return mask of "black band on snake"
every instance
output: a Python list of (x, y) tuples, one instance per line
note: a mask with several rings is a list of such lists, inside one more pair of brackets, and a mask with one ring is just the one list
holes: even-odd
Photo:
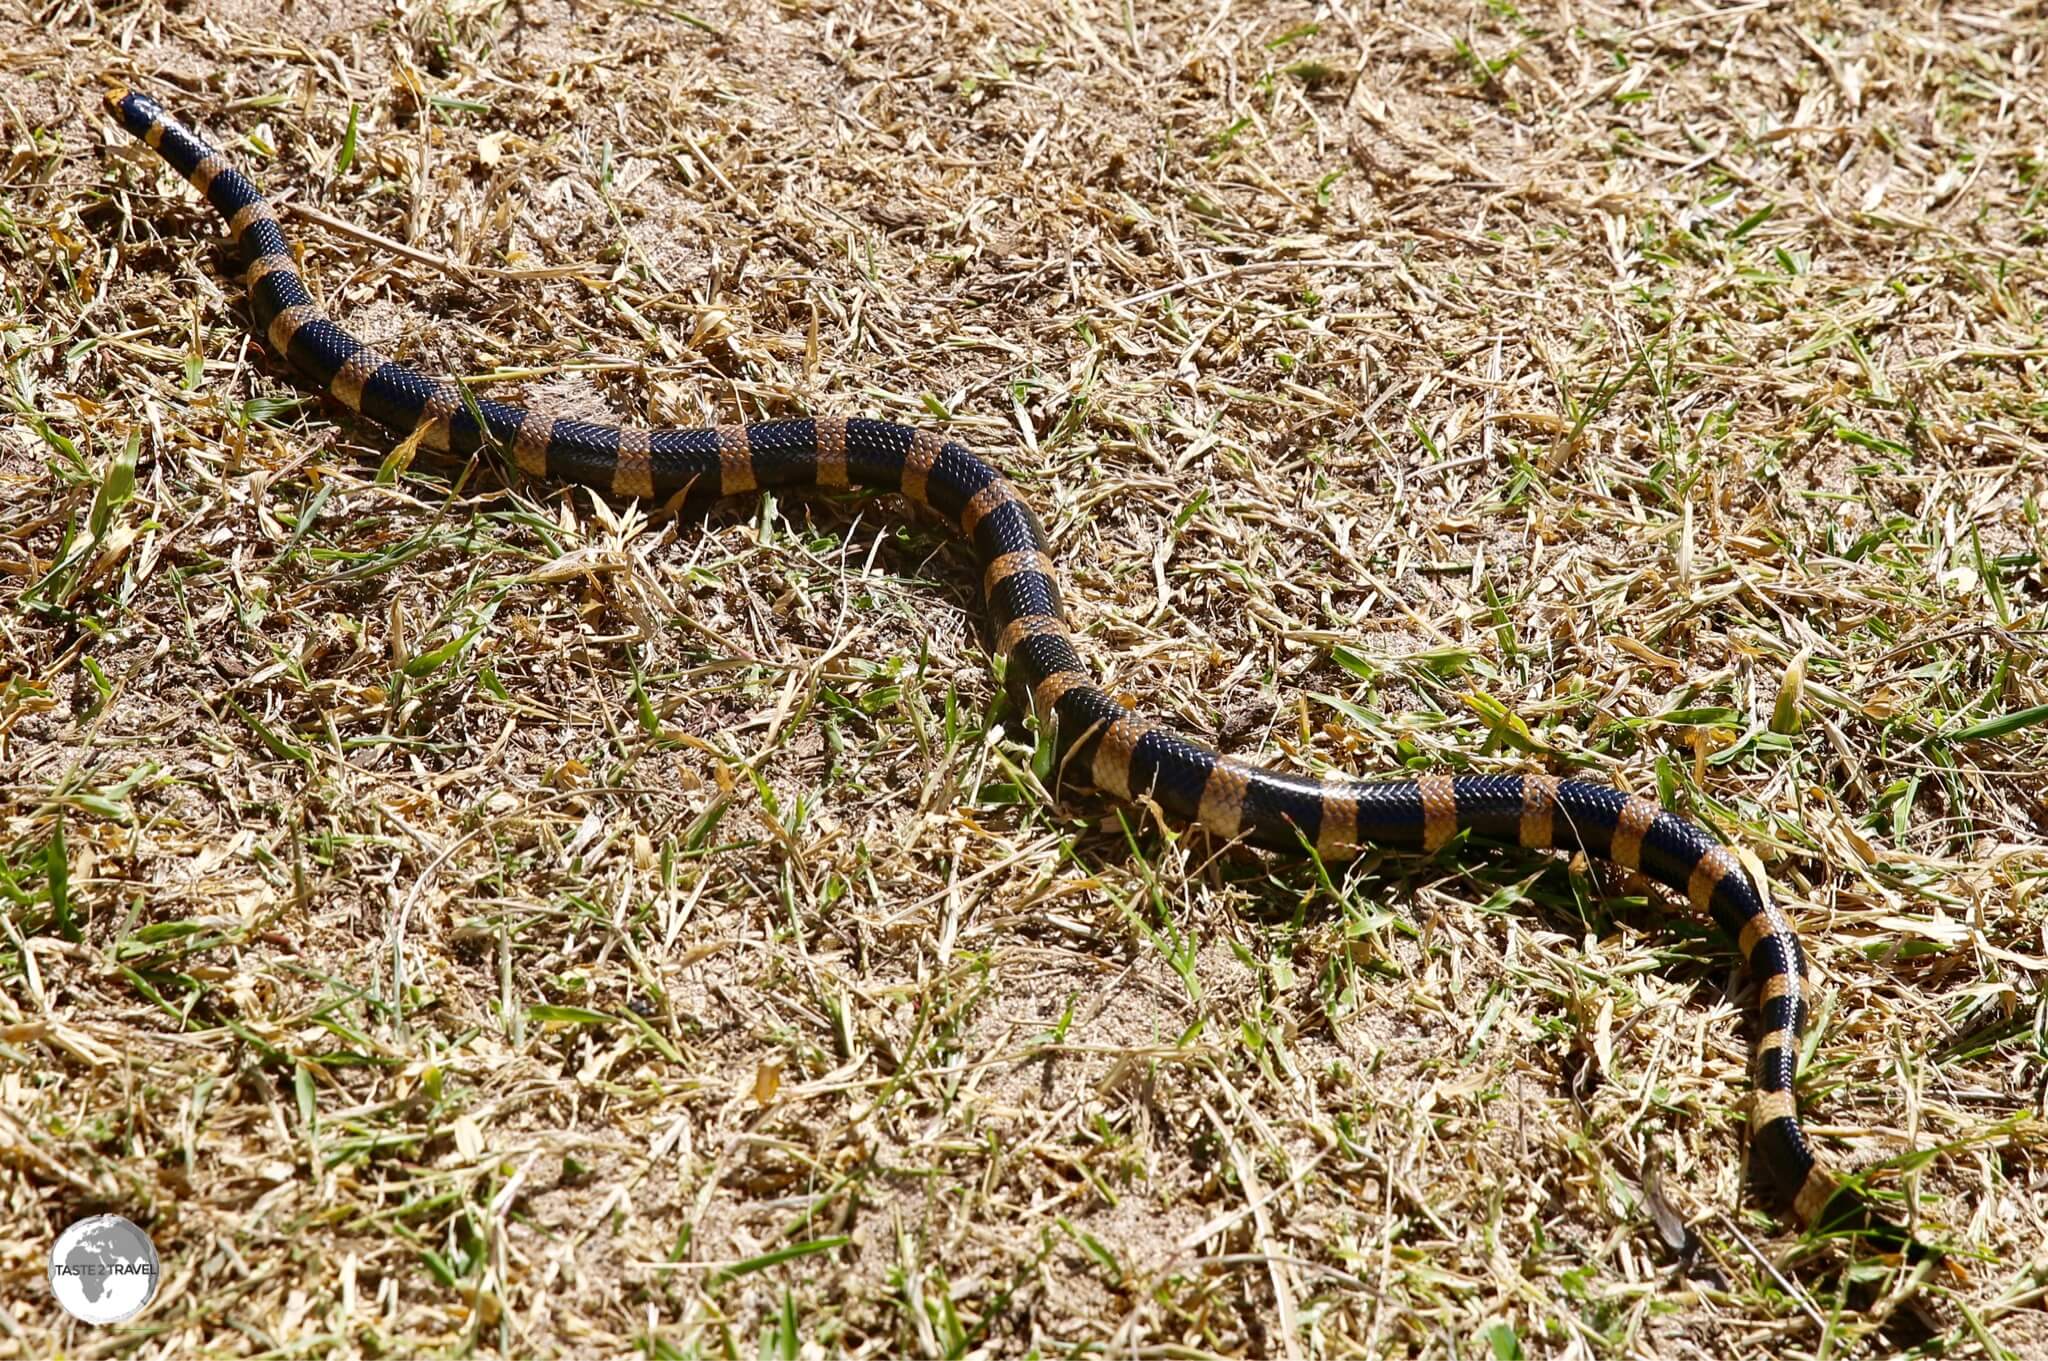
[(301, 278), (276, 213), (252, 182), (147, 96), (116, 89), (105, 97), (114, 117), (205, 196), (242, 249), (254, 319), (271, 352), (341, 404), (434, 450), (469, 453), (489, 439), (528, 474), (572, 480), (621, 497), (664, 497), (684, 489), (726, 495), (779, 487), (859, 488), (900, 494), (957, 524), (979, 558), (990, 633), (1053, 739), (1061, 776), (1128, 801), (1145, 798), (1220, 839), (1337, 859), (1367, 847), (1434, 853), (1458, 833), (1540, 849), (1580, 850), (1655, 879), (1714, 916), (1738, 942), (1758, 989), (1762, 1034), (1755, 1050), (1750, 1145), (1779, 1197), (1801, 1221), (1920, 1257), (1933, 1253), (1875, 1212), (1860, 1192), (1817, 1164), (1800, 1124), (1794, 1089), (1800, 1037), (1810, 1014), (1805, 959), (1790, 922), (1711, 833), (1649, 800), (1593, 783), (1544, 775), (1445, 777), (1368, 782), (1277, 773), (1224, 756), (1132, 712), (1091, 681), (1073, 644), (1043, 527), (1006, 478), (963, 445), (902, 425), (855, 418), (791, 419), (693, 429), (627, 429), (556, 418), (490, 400), (467, 402), (457, 384), (430, 380), (362, 343), (320, 312)]

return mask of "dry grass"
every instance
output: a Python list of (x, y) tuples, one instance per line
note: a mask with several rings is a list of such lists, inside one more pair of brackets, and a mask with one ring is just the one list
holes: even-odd
[[(1020, 1355), (2048, 1356), (2048, 1110), (2044, 432), (2048, 432), (2048, 20), (2033, 6), (1266, 4), (735, 3), (689, 15), (663, 0), (264, 7), (0, 1), (2, 268), (0, 847), (0, 1354)], [(824, 409), (948, 423), (1020, 478), (1055, 532), (1078, 625), (1114, 686), (1239, 750), (1302, 768), (1591, 771), (1696, 811), (1757, 852), (1805, 929), (1824, 991), (1805, 1096), (1822, 1143), (1972, 1259), (1972, 1282), (1902, 1302), (1890, 1267), (1800, 1239), (1744, 1185), (1745, 990), (1726, 939), (1633, 884), (1476, 847), (1331, 871), (1216, 849), (1083, 797), (1052, 799), (979, 642), (971, 571), (940, 525), (885, 503), (762, 496), (677, 518), (475, 468), (386, 466), (392, 441), (299, 394), (260, 360), (205, 210), (97, 108), (109, 76), (158, 92), (296, 205), (308, 279), (358, 332), (436, 368), (567, 411), (685, 423)], [(55, 1230), (101, 1207), (149, 1227), (168, 1265), (159, 1303), (112, 1334), (68, 1325), (38, 1280)], [(1682, 1261), (1650, 1215), (1649, 1178), (1701, 1240)]]

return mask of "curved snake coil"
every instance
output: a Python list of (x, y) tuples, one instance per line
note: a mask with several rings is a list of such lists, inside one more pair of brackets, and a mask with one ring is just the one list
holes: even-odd
[(557, 418), (486, 399), (469, 406), (457, 384), (431, 380), (359, 341), (321, 313), (299, 273), (275, 211), (252, 182), (146, 95), (116, 89), (105, 96), (112, 115), (208, 199), (243, 252), (253, 314), (271, 352), (351, 410), (437, 450), (468, 454), (487, 441), (504, 448), (524, 473), (576, 481), (620, 497), (663, 497), (685, 489), (727, 495), (774, 487), (862, 488), (900, 494), (955, 523), (978, 554), (991, 634), (1052, 735), (1059, 769), (1126, 802), (1148, 797), (1176, 818), (1199, 823), (1217, 838), (1337, 859), (1369, 847), (1435, 852), (1461, 831), (1530, 848), (1579, 849), (1655, 879), (1713, 915), (1738, 942), (1758, 988), (1762, 1035), (1755, 1048), (1750, 1143), (1778, 1195), (1801, 1221), (1829, 1231), (1858, 1233), (1917, 1258), (1934, 1253), (1877, 1214), (1859, 1191), (1817, 1164), (1799, 1121), (1794, 1089), (1800, 1036), (1810, 1013), (1805, 960), (1791, 923), (1708, 831), (1647, 801), (1598, 784), (1543, 775), (1442, 777), (1368, 782), (1280, 773), (1228, 758), (1133, 713), (1091, 681), (1073, 644), (1043, 527), (1009, 481), (966, 447), (921, 430), (873, 420), (820, 417), (690, 429), (628, 429)]

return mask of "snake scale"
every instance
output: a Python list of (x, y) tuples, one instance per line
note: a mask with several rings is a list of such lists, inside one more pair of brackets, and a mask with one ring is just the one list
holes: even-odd
[(529, 474), (569, 480), (621, 497), (662, 497), (688, 490), (724, 496), (777, 487), (857, 488), (898, 494), (955, 524), (978, 556), (991, 636), (1052, 736), (1059, 770), (1122, 801), (1150, 798), (1176, 819), (1199, 824), (1216, 838), (1336, 859), (1366, 848), (1435, 852), (1460, 832), (1534, 849), (1578, 850), (1654, 879), (1711, 914), (1738, 943), (1758, 990), (1761, 1033), (1755, 1047), (1749, 1141), (1777, 1196), (1801, 1222), (1831, 1232), (1856, 1233), (1917, 1259), (1934, 1253), (1874, 1210), (1862, 1191), (1819, 1165), (1800, 1123), (1795, 1088), (1800, 1039), (1811, 1010), (1805, 957), (1790, 921), (1712, 833), (1647, 799), (1595, 783), (1532, 773), (1363, 781), (1282, 773), (1227, 757), (1134, 713), (1089, 679), (1066, 621), (1048, 540), (1035, 515), (1005, 476), (961, 444), (903, 425), (857, 418), (787, 419), (686, 429), (631, 429), (554, 417), (491, 400), (467, 401), (458, 384), (431, 380), (363, 343), (322, 313), (301, 276), (275, 210), (252, 182), (147, 95), (117, 88), (105, 96), (112, 115), (207, 199), (242, 252), (253, 317), (272, 354), (348, 409), (437, 450), (466, 454), (489, 442)]

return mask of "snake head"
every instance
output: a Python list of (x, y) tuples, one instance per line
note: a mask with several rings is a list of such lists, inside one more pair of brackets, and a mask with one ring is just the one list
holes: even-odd
[(125, 86), (113, 85), (106, 90), (103, 97), (110, 115), (134, 136), (142, 137), (165, 116), (161, 107), (149, 96), (134, 92)]

